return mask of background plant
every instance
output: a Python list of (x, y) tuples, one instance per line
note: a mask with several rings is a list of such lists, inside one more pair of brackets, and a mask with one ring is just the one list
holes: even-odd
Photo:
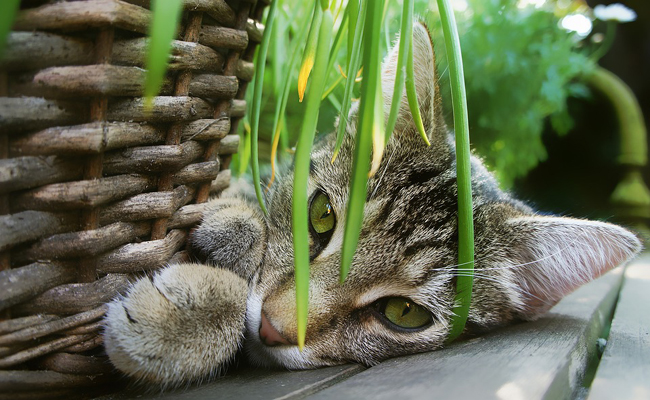
[[(467, 90), (472, 146), (496, 174), (503, 187), (507, 188), (547, 157), (541, 138), (545, 124), (550, 123), (557, 134), (563, 135), (571, 129), (573, 122), (566, 106), (568, 97), (586, 97), (590, 92), (581, 78), (594, 68), (596, 59), (607, 47), (605, 42), (589, 40), (596, 34), (588, 37), (562, 27), (565, 18), (578, 15), (593, 24), (594, 32), (611, 29), (612, 24), (596, 20), (591, 9), (582, 1), (553, 1), (458, 0), (450, 2), (455, 8), (467, 80)], [(286, 87), (282, 79), (292, 74), (286, 110), (280, 129), (278, 159), (289, 156), (291, 148), (296, 142), (304, 106), (297, 98), (297, 79), (300, 62), (289, 65), (290, 57), (301, 32), (299, 24), (309, 18), (314, 3), (294, 0), (284, 0), (279, 8), (264, 79), (264, 93), (260, 127), (273, 126), (275, 106), (281, 98), (277, 95)], [(329, 72), (327, 97), (321, 108), (318, 126), (318, 132), (331, 132), (343, 101), (346, 80), (339, 71), (346, 71), (348, 42), (343, 41), (334, 58), (333, 67)], [(414, 0), (415, 15), (425, 20), (433, 32), (445, 106), (451, 106), (445, 51), (442, 45), (439, 14), (434, 1)], [(380, 46), (382, 54), (386, 53), (400, 28), (402, 2), (387, 1), (382, 24)], [(259, 131), (262, 168), (271, 160), (272, 131), (268, 128)], [(354, 87), (353, 98), (359, 98), (360, 82)], [(450, 108), (446, 113), (448, 124), (453, 127)], [(341, 22), (339, 18), (335, 23), (336, 30)]]

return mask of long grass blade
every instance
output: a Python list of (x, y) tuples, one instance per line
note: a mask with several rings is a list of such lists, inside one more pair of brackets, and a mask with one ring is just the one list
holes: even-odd
[(322, 94), (325, 88), (328, 72), (326, 67), (331, 43), (333, 24), (333, 18), (330, 10), (325, 8), (318, 34), (317, 48), (311, 83), (306, 99), (305, 113), (294, 160), (294, 179), (292, 213), (292, 221), (296, 291), (296, 303), (298, 343), (300, 350), (304, 347), (307, 326), (309, 291), (309, 247), (308, 196), (307, 189), (310, 167), (310, 158), (319, 112)]
[(348, 67), (352, 58), (352, 52), (359, 47), (354, 47), (356, 32), (356, 27), (361, 15), (363, 15), (359, 12), (363, 10), (360, 9), (360, 0), (349, 0), (346, 9), (345, 13), (348, 17), (347, 54), (347, 59), (346, 57)]
[(397, 66), (390, 111), (386, 127), (386, 142), (388, 142), (396, 124), (397, 119), (405, 84), (406, 74), (406, 63), (410, 47), (413, 28), (413, 13), (414, 9), (413, 0), (404, 0), (401, 21)]
[(315, 55), (317, 50), (319, 29), (322, 19), (323, 13), (322, 9), (318, 7), (318, 3), (316, 3), (314, 12), (311, 23), (308, 37), (304, 52), (298, 79), (298, 86), (299, 102), (303, 101), (309, 77), (315, 62)]
[(0, 59), (4, 53), (9, 33), (17, 12), (19, 8), (20, 0), (3, 0), (0, 4)]
[(145, 96), (145, 106), (150, 109), (153, 98), (158, 94), (162, 86), (169, 62), (172, 42), (175, 36), (180, 19), (183, 7), (183, 0), (153, 0), (151, 4), (152, 14), (152, 19), (149, 31), (149, 42), (146, 65), (147, 72), (145, 80), (144, 94)]
[[(358, 127), (355, 142), (355, 153), (351, 178), (350, 196), (348, 202), (341, 259), (340, 279), (343, 283), (350, 270), (361, 230), (363, 218), (363, 213), (367, 190), (368, 173), (373, 134), (376, 124), (375, 112), (377, 108), (375, 103), (383, 101), (380, 83), (380, 41), (381, 20), (384, 1), (372, 0), (367, 4), (364, 31), (365, 40), (363, 50), (364, 78), (362, 82)], [(383, 118), (379, 121), (383, 124)]]
[(405, 84), (406, 88), (409, 107), (416, 127), (422, 138), (429, 147), (430, 143), (424, 128), (419, 108), (416, 92), (414, 75), (412, 34), (408, 39), (410, 41), (407, 62), (407, 75)]
[(459, 265), (455, 301), (456, 305), (453, 310), (452, 325), (447, 341), (452, 341), (462, 333), (468, 316), (472, 292), (474, 264), (474, 238), (472, 208), (471, 175), (469, 137), (469, 130), (465, 84), (459, 37), (452, 7), (449, 0), (437, 0), (441, 18), (449, 69), (456, 142), (458, 205), (458, 261)]
[(329, 59), (328, 67), (327, 69), (328, 73), (331, 73), (338, 54), (342, 45), (345, 34), (347, 30), (348, 21), (350, 20), (348, 13), (344, 13), (340, 24), (333, 42), (332, 48), (330, 52)]
[(267, 16), (263, 38), (258, 50), (255, 66), (255, 76), (253, 98), (251, 109), (251, 162), (253, 177), (253, 181), (258, 202), (265, 215), (268, 214), (265, 204), (261, 188), (258, 149), (259, 123), (261, 107), (264, 76), (266, 59), (275, 18), (277, 6), (281, 1), (277, 0), (272, 2)]
[(242, 176), (246, 171), (248, 167), (250, 161), (251, 149), (251, 129), (250, 125), (248, 121), (243, 121), (243, 126), (242, 139), (240, 143), (237, 155), (238, 155), (239, 159), (238, 172), (237, 170), (238, 176)]
[[(342, 144), (347, 124), (347, 119), (356, 80), (351, 77), (355, 77), (359, 68), (360, 61), (361, 46), (365, 24), (366, 12), (368, 0), (361, 0), (357, 8), (350, 6), (356, 2), (352, 0), (345, 12), (349, 14), (348, 21), (350, 27), (354, 25), (355, 29), (349, 61), (346, 75), (348, 78), (345, 85), (343, 98), (341, 102), (335, 147), (332, 158), (332, 163), (336, 160)], [(356, 11), (356, 15), (351, 13)]]
[(373, 147), (372, 158), (370, 172), (368, 173), (368, 177), (373, 177), (378, 170), (384, 153), (386, 142), (386, 137), (384, 129), (384, 113), (381, 82), (380, 76), (378, 73), (378, 78), (376, 83), (377, 87), (374, 92), (379, 94), (380, 100), (375, 102), (374, 107), (372, 131)]
[(273, 127), (273, 131), (271, 154), (271, 177), (269, 181), (268, 188), (273, 183), (275, 176), (277, 157), (277, 149), (282, 140), (281, 133), (282, 128), (285, 121), (284, 116), (288, 101), (294, 72), (299, 59), (298, 56), (300, 52), (301, 45), (306, 38), (309, 26), (310, 18), (305, 18), (302, 25), (297, 32), (298, 34), (294, 42), (295, 43), (289, 60), (287, 66), (288, 73), (285, 74), (281, 86), (281, 94), (275, 108)]

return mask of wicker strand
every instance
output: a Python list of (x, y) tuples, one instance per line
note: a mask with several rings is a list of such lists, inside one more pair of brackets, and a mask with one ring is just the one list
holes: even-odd
[[(240, 59), (242, 52), (241, 50), (234, 49), (229, 51), (224, 68), (224, 75), (235, 75)], [(239, 4), (239, 9), (236, 16), (235, 28), (240, 30), (245, 29), (248, 23), (248, 18), (251, 8), (249, 3)], [(214, 118), (221, 118), (229, 115), (232, 102), (230, 100), (226, 101), (221, 101), (215, 106), (214, 113)], [(206, 202), (211, 192), (212, 182), (202, 184), (199, 188), (196, 198), (196, 203), (201, 203)], [(203, 161), (210, 161), (214, 159), (218, 149), (220, 141), (211, 141), (208, 146), (203, 156)], [(230, 133), (236, 133), (237, 126), (236, 119), (232, 117)], [(246, 82), (241, 82), (239, 86), (238, 94), (243, 92), (246, 87)]]
[[(150, 19), (149, 0), (87, 0), (60, 2), (23, 0), (0, 65), (0, 368), (18, 369), (22, 371), (0, 371), (0, 396), (27, 398), (64, 395), (85, 386), (83, 395), (91, 397), (96, 385), (116, 378), (107, 372), (105, 358), (96, 358), (101, 344), (101, 312), (106, 302), (125, 290), (134, 277), (171, 262), (189, 261), (191, 255), (184, 249), (190, 230), (199, 223), (210, 191), (220, 191), (228, 186), (231, 174), (226, 168), (239, 143), (237, 126), (246, 109), (244, 92), (253, 75), (252, 56), (265, 28), (256, 21), (269, 0), (185, 0), (184, 31), (173, 43), (168, 76), (151, 109), (145, 108), (142, 87)], [(39, 367), (50, 371), (26, 371)]]
[[(95, 62), (98, 64), (106, 64), (110, 63), (114, 32), (113, 27), (100, 30), (95, 41)], [(84, 172), (84, 178), (85, 180), (102, 178), (103, 158), (103, 152), (90, 157)], [(96, 278), (96, 260), (92, 258), (84, 258), (80, 259), (79, 282), (93, 282)], [(106, 120), (108, 101), (107, 97), (102, 97), (91, 100), (90, 113), (90, 118), (91, 122)], [(91, 209), (82, 211), (82, 226), (84, 230), (93, 230), (98, 228), (99, 224), (99, 211), (97, 207)]]
[[(0, 132), (0, 161), (8, 158), (9, 139), (7, 134)], [(10, 262), (10, 252), (0, 250), (0, 272), (7, 270), (11, 267)], [(3, 216), (9, 213), (10, 209), (9, 204), (9, 196), (0, 193), (0, 216)], [(7, 92), (7, 72), (0, 72), (0, 96), (6, 96)], [(10, 318), (10, 311), (7, 309), (0, 311), (0, 321)]]
[[(189, 42), (198, 42), (199, 35), (201, 28), (203, 12), (193, 12), (189, 14), (188, 22), (185, 28), (184, 37), (184, 41)], [(189, 70), (185, 70), (180, 72), (176, 80), (174, 95), (179, 96), (187, 96), (190, 91), (190, 84), (192, 80), (193, 73)], [(168, 218), (160, 218), (155, 221), (152, 226), (151, 240), (156, 240), (163, 239), (167, 231)], [(181, 140), (183, 127), (183, 123), (174, 123), (170, 128), (167, 135), (166, 144), (171, 145), (178, 145)], [(169, 191), (173, 189), (172, 174), (165, 173), (160, 176), (158, 183), (158, 191)]]

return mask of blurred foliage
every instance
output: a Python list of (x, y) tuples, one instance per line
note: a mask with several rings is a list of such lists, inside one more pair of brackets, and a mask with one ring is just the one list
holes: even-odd
[[(580, 76), (591, 71), (594, 65), (584, 38), (559, 26), (561, 19), (571, 13), (591, 14), (583, 0), (534, 1), (518, 0), (458, 0), (451, 2), (458, 6), (456, 14), (462, 49), (467, 89), (472, 147), (496, 173), (503, 186), (509, 188), (517, 177), (523, 176), (547, 156), (540, 136), (547, 120), (558, 134), (565, 134), (574, 125), (565, 104), (569, 96), (586, 97), (589, 89), (580, 81)], [(296, 0), (285, 0), (277, 15), (277, 24), (271, 42), (264, 79), (264, 95), (260, 125), (260, 158), (269, 161), (274, 109), (281, 89), (282, 79), (288, 72), (294, 75), (285, 117), (279, 158), (291, 152), (304, 114), (304, 105), (298, 101), (297, 71), (288, 71), (287, 65), (301, 21), (310, 16), (313, 3)], [(448, 74), (439, 17), (434, 1), (415, 0), (415, 13), (426, 21), (431, 30), (436, 47), (440, 85), (447, 112), (447, 124), (452, 125)], [(322, 105), (318, 126), (320, 134), (333, 131), (346, 82), (340, 78), (339, 66), (345, 70), (347, 50), (345, 43), (338, 51), (336, 66), (329, 73), (329, 85), (338, 82)], [(399, 30), (401, 3), (390, 1), (388, 5), (380, 42), (384, 55)]]
[[(547, 116), (557, 134), (566, 134), (574, 123), (568, 113), (566, 101), (568, 96), (584, 96), (588, 91), (585, 85), (576, 79), (592, 70), (595, 66), (586, 53), (578, 47), (580, 43), (576, 34), (568, 32), (558, 26), (560, 19), (553, 4), (538, 8), (531, 6), (519, 8), (515, 2), (503, 0), (472, 0), (467, 11), (458, 15), (458, 19), (467, 85), (471, 137), (473, 146), (495, 172), (503, 186), (510, 187), (514, 179), (525, 174), (547, 157), (541, 137)], [(441, 80), (442, 91), (447, 94), (447, 78)], [(439, 71), (445, 71), (444, 58), (439, 56), (440, 64)], [(439, 54), (443, 48), (439, 45)]]

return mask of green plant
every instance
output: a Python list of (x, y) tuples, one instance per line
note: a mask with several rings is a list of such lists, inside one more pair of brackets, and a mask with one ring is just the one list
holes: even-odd
[(153, 97), (157, 95), (161, 89), (168, 65), (172, 41), (175, 38), (183, 7), (183, 0), (153, 0), (151, 3), (152, 19), (149, 28), (149, 38), (146, 65), (147, 72), (144, 86), (145, 106), (150, 107), (153, 101)]
[[(344, 128), (358, 70), (364, 70), (359, 91), (360, 100), (355, 150), (343, 239), (340, 276), (343, 283), (350, 268), (361, 229), (368, 177), (376, 172), (392, 129), (385, 130), (380, 72), (382, 55), (381, 32), (388, 3), (384, 1), (350, 0), (345, 7), (343, 2), (321, 0), (314, 3), (309, 30), (298, 77), (298, 93), (301, 101), (306, 91), (306, 102), (294, 162), (293, 213), (292, 217), (297, 308), (298, 344), (303, 348), (306, 331), (309, 290), (308, 196), (307, 185), (311, 150), (322, 100), (331, 96), (340, 78), (327, 90), (327, 82), (346, 28), (349, 46), (346, 50), (347, 77), (342, 102), (329, 100), (337, 106), (341, 121), (337, 134), (337, 145), (331, 162), (336, 162), (336, 155), (344, 134)], [(457, 313), (460, 317), (454, 321), (454, 337), (464, 329), (471, 293), (473, 254), (473, 238), (469, 156), (469, 139), (459, 44), (449, 0), (439, 0), (449, 52), (452, 56), (454, 108), (457, 119), (458, 156), (460, 227), (459, 263), (464, 268), (460, 278)], [(404, 0), (402, 18), (402, 31), (397, 64), (406, 70), (406, 77), (399, 73), (393, 95), (393, 104), (399, 104), (405, 85), (411, 110), (423, 139), (428, 142), (419, 114), (413, 79), (412, 46), (413, 0)], [(276, 108), (273, 126), (273, 147), (278, 146), (282, 114), (291, 80), (284, 80), (284, 87), (272, 89), (271, 93), (283, 93)], [(256, 80), (252, 119), (259, 112), (262, 96), (259, 91), (263, 84)], [(258, 198), (264, 210), (263, 197), (259, 188), (259, 167), (255, 159), (252, 164)], [(331, 47), (334, 15), (339, 15), (344, 7), (339, 30)], [(270, 37), (273, 31), (271, 9), (267, 22), (264, 41)], [(388, 116), (389, 124), (394, 126), (397, 108), (393, 108)], [(260, 49), (257, 62), (262, 63), (265, 57)], [(306, 26), (302, 26), (300, 36), (306, 36)], [(261, 71), (255, 79), (266, 78)], [(295, 60), (297, 46), (291, 58)], [(252, 136), (255, 141), (255, 128)]]
[[(577, 35), (557, 27), (561, 17), (550, 2), (541, 7), (518, 7), (516, 2), (497, 0), (469, 0), (469, 12), (459, 14), (458, 23), (462, 41), (466, 72), (471, 78), (467, 83), (468, 99), (473, 145), (476, 150), (495, 171), (503, 186), (510, 187), (516, 178), (524, 175), (546, 157), (546, 151), (540, 139), (546, 118), (550, 117), (555, 131), (563, 135), (570, 129), (572, 122), (566, 108), (566, 98), (571, 95), (583, 95), (587, 90), (579, 78), (593, 68), (594, 64), (587, 52), (580, 49)], [(441, 71), (447, 67), (441, 59)]]
[(0, 58), (4, 51), (6, 44), (7, 37), (11, 28), (14, 19), (19, 7), (20, 0), (4, 0), (0, 5)]

